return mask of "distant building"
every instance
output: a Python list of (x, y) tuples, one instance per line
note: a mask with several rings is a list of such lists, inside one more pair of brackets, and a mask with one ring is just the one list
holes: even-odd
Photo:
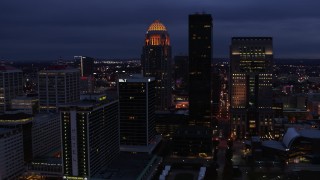
[(134, 75), (131, 77), (127, 77), (119, 78), (118, 83), (119, 104), (120, 114), (120, 145), (121, 151), (144, 152), (152, 153), (151, 152), (158, 142), (156, 137), (155, 126), (155, 85), (156, 83), (154, 77), (143, 77), (140, 75)]
[(171, 105), (171, 88), (172, 90), (171, 83), (172, 85), (171, 68), (172, 64), (171, 59), (171, 51), (170, 38), (166, 28), (159, 20), (155, 20), (149, 27), (145, 36), (145, 45), (143, 46), (143, 50), (141, 58), (141, 63), (144, 76), (149, 77), (155, 77), (155, 91), (156, 97), (155, 106), (156, 110), (167, 110)]
[(94, 70), (94, 58), (83, 56), (74, 56), (74, 57), (76, 68), (78, 68), (80, 69), (80, 73), (81, 77), (86, 77), (93, 76)]
[(65, 65), (54, 65), (56, 66), (51, 66), (46, 69), (39, 72), (39, 82), (38, 87), (39, 97), (40, 111), (47, 111), (56, 112), (57, 106), (68, 103), (78, 101), (80, 98), (79, 86), (80, 74), (78, 69), (71, 68)]
[(300, 159), (304, 158), (306, 162), (307, 161), (311, 162), (316, 160), (316, 158), (319, 163), (320, 145), (320, 130), (312, 129), (306, 129), (298, 130), (294, 128), (288, 128), (281, 141), (276, 141), (272, 140), (262, 141), (261, 142), (262, 155), (266, 156), (271, 155), (276, 155), (283, 159), (289, 163), (299, 163)]
[(272, 85), (273, 79), (273, 52), (272, 37), (233, 37), (231, 46), (230, 47), (231, 69), (230, 76), (230, 80), (231, 130), (232, 136), (239, 138), (243, 138), (254, 135), (265, 136), (273, 133), (273, 118), (274, 114), (272, 109), (273, 103)]
[(23, 148), (22, 131), (16, 128), (12, 129), (8, 128), (0, 128), (0, 179), (13, 180), (18, 179), (19, 175), (21, 175), (24, 171), (24, 159), (23, 152), (24, 154)]
[(34, 114), (39, 113), (39, 101), (38, 97), (34, 96), (35, 97), (19, 96), (11, 100), (11, 109), (16, 111), (21, 112), (28, 114)]
[(22, 95), (23, 95), (23, 75), (22, 71), (13, 67), (5, 65), (0, 65), (0, 113), (4, 113), (5, 111), (10, 109), (10, 101), (17, 96)]
[(211, 127), (212, 123), (211, 105), (211, 71), (212, 49), (212, 18), (210, 14), (193, 14), (189, 16), (189, 105), (190, 123), (203, 126)]
[(75, 67), (80, 69), (80, 77), (81, 75), (80, 82), (80, 93), (83, 94), (91, 93), (95, 90), (94, 89), (95, 80), (93, 75), (94, 71), (94, 58), (83, 56), (74, 56), (75, 66)]
[(174, 76), (175, 90), (183, 91), (188, 92), (189, 76), (189, 61), (188, 56), (175, 56), (174, 59)]
[(119, 152), (119, 137), (118, 106), (118, 101), (106, 101), (106, 98), (101, 95), (101, 100), (84, 100), (80, 102), (63, 105), (59, 106), (61, 125), (62, 142), (63, 176), (64, 179), (87, 178), (89, 179), (100, 173), (106, 166), (110, 164), (112, 160), (118, 156)]

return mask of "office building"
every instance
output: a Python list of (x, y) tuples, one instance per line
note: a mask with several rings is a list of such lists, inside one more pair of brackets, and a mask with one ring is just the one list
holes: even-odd
[(83, 94), (92, 93), (94, 92), (95, 80), (93, 75), (94, 71), (94, 58), (83, 56), (74, 56), (74, 60), (75, 66), (76, 68), (80, 69), (80, 76), (81, 74), (80, 83), (80, 93)]
[(171, 59), (171, 53), (170, 38), (166, 28), (159, 20), (155, 20), (149, 27), (146, 33), (145, 38), (145, 43), (143, 47), (143, 50), (141, 58), (141, 63), (144, 76), (149, 77), (154, 77), (155, 79), (156, 106), (156, 110), (168, 110), (172, 103), (171, 100), (171, 91), (172, 87), (171, 86), (172, 82), (171, 75), (171, 68), (172, 64)]
[(15, 129), (17, 128), (22, 131), (23, 153), (24, 158), (23, 156), (25, 162), (31, 162), (33, 156), (32, 153), (32, 128), (33, 116), (29, 114), (21, 113), (17, 113), (15, 114), (6, 114), (0, 115), (0, 128), (4, 128)]
[(39, 113), (39, 100), (37, 96), (30, 97), (26, 96), (19, 96), (11, 100), (11, 110), (18, 112), (20, 112), (28, 114), (34, 114)]
[(24, 154), (23, 148), (22, 131), (16, 128), (11, 129), (9, 128), (0, 128), (0, 179), (7, 180), (13, 180), (18, 179), (19, 175), (23, 174), (24, 168), (24, 159), (23, 152)]
[(80, 69), (80, 73), (81, 77), (86, 77), (93, 76), (94, 70), (94, 58), (83, 56), (74, 56), (75, 66), (75, 67)]
[(211, 120), (212, 122), (211, 113), (211, 70), (212, 48), (212, 18), (210, 14), (193, 14), (189, 16), (189, 106), (190, 124), (195, 124), (197, 125), (211, 127)]
[(120, 145), (121, 151), (144, 152), (152, 153), (153, 148), (157, 145), (158, 141), (155, 135), (155, 85), (156, 83), (154, 77), (142, 77), (142, 75), (134, 75), (130, 77), (119, 78), (118, 83), (119, 104), (120, 114)]
[(0, 113), (4, 113), (6, 111), (10, 109), (10, 101), (17, 96), (22, 95), (23, 95), (23, 75), (22, 71), (13, 67), (6, 65), (0, 65)]
[(174, 59), (174, 76), (175, 90), (178, 91), (183, 91), (187, 92), (188, 91), (189, 77), (189, 63), (188, 56), (175, 56)]
[(57, 110), (57, 106), (68, 103), (78, 101), (80, 98), (79, 88), (79, 84), (80, 74), (78, 69), (71, 68), (65, 65), (54, 65), (56, 66), (51, 66), (46, 69), (39, 72), (39, 82), (38, 87), (40, 111), (47, 111), (54, 112)]
[(33, 119), (32, 132), (32, 150), (33, 158), (37, 158), (46, 156), (46, 155), (55, 151), (61, 151), (61, 134), (60, 121), (58, 113), (42, 113), (35, 115)]
[(118, 101), (107, 101), (105, 95), (103, 95), (97, 100), (89, 99), (74, 103), (59, 106), (59, 110), (61, 123), (63, 168), (63, 179), (89, 179), (99, 174), (106, 166), (110, 164), (112, 160), (118, 156), (119, 152), (119, 140)]
[(273, 52), (272, 37), (232, 37), (232, 43), (230, 47), (231, 68), (230, 77), (230, 87), (231, 119), (231, 130), (232, 136), (239, 138), (244, 138), (248, 136), (258, 135), (264, 137), (272, 135), (273, 129), (273, 112), (272, 108), (273, 104), (272, 86), (273, 78)]

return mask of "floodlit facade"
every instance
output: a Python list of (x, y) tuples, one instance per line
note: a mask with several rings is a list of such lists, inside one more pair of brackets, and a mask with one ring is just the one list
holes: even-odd
[(51, 66), (46, 69), (39, 72), (39, 78), (38, 89), (39, 97), (40, 111), (56, 112), (57, 106), (68, 103), (78, 101), (80, 98), (79, 82), (80, 78), (80, 74), (78, 69), (71, 68), (67, 66), (63, 65), (58, 65), (54, 66)]
[(107, 101), (105, 96), (97, 100), (85, 100), (77, 103), (73, 103), (65, 105), (61, 105), (59, 108), (60, 112), (61, 128), (63, 167), (63, 179), (89, 179), (98, 174), (104, 168), (111, 163), (114, 158), (118, 156), (119, 152), (119, 137), (118, 106), (118, 101)]
[(172, 82), (171, 77), (171, 65), (172, 67), (170, 38), (166, 28), (159, 20), (155, 20), (149, 27), (146, 33), (145, 38), (145, 45), (144, 43), (141, 59), (141, 63), (144, 76), (149, 77), (155, 77), (156, 101), (156, 110), (166, 110), (172, 105), (171, 98), (171, 91), (172, 87), (171, 86)]
[(244, 138), (247, 136), (258, 135), (262, 137), (270, 138), (272, 136), (273, 128), (273, 118), (274, 114), (272, 109), (273, 101), (272, 89), (273, 75), (273, 52), (272, 37), (233, 37), (230, 49), (231, 66), (230, 79), (231, 131), (233, 137)]

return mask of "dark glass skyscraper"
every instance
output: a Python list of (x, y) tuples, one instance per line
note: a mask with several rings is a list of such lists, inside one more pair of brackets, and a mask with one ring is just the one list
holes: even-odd
[(212, 48), (212, 18), (210, 14), (194, 14), (189, 16), (189, 105), (190, 123), (193, 124), (211, 127), (211, 70)]
[(145, 39), (145, 45), (143, 46), (143, 50), (141, 58), (141, 62), (143, 71), (143, 75), (147, 77), (155, 77), (156, 82), (155, 84), (156, 92), (155, 90), (156, 96), (156, 110), (167, 110), (171, 105), (171, 54), (170, 38), (165, 26), (158, 20), (155, 20), (149, 27), (146, 34)]
[(268, 137), (273, 131), (273, 121), (272, 98), (273, 63), (273, 54), (272, 37), (232, 37), (232, 43), (230, 47), (231, 69), (230, 78), (231, 126), (231, 131), (232, 135), (238, 138), (243, 138), (246, 136), (258, 135), (263, 136), (267, 135)]
[(119, 106), (120, 118), (120, 151), (143, 152), (147, 152), (151, 153), (156, 144), (155, 135), (156, 135), (155, 128), (155, 81), (153, 77), (142, 77), (140, 74), (129, 77), (119, 78), (118, 83)]

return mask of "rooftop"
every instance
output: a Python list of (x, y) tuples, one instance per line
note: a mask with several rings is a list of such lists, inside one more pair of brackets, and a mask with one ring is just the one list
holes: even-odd
[(158, 20), (156, 20), (149, 26), (148, 31), (148, 32), (151, 31), (167, 31), (166, 27)]

